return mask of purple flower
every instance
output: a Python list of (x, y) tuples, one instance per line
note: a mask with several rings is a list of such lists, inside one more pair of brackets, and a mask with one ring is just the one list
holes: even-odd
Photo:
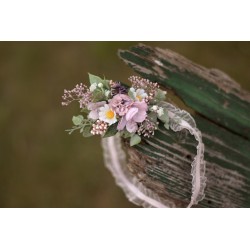
[(128, 132), (133, 133), (137, 131), (138, 127), (137, 123), (139, 123), (143, 122), (146, 118), (146, 112), (148, 108), (147, 103), (143, 101), (139, 102), (138, 101), (134, 102), (126, 114), (126, 115), (123, 116), (118, 125), (117, 128), (119, 131), (123, 130), (125, 126), (128, 131)]
[(128, 91), (127, 87), (123, 86), (120, 82), (112, 82), (111, 85), (111, 96), (114, 96), (118, 94), (127, 94), (128, 92)]
[(117, 94), (109, 101), (109, 105), (118, 115), (123, 116), (126, 114), (133, 103), (133, 100), (127, 95), (121, 94)]
[(88, 103), (87, 107), (90, 112), (88, 116), (89, 119), (97, 120), (99, 117), (98, 112), (99, 114), (99, 109), (105, 105), (107, 103), (104, 101), (99, 102), (94, 103), (92, 102)]

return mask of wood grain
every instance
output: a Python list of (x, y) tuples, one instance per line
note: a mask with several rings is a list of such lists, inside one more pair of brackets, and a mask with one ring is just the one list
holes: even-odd
[[(143, 77), (159, 83), (166, 88), (172, 89), (177, 96), (181, 98), (186, 105), (193, 109), (196, 122), (202, 133), (205, 146), (205, 159), (207, 163), (207, 186), (205, 192), (205, 199), (199, 203), (198, 207), (250, 207), (250, 118), (249, 114), (250, 108), (250, 94), (239, 87), (241, 86), (224, 73), (215, 69), (207, 69), (194, 63), (172, 51), (154, 48), (140, 44), (128, 50), (120, 50), (119, 55), (121, 59)], [(128, 166), (131, 172), (137, 176), (144, 184), (165, 199), (173, 201), (179, 207), (185, 207), (188, 203), (191, 196), (191, 183), (190, 166), (195, 154), (196, 141), (192, 136), (184, 132), (176, 133), (161, 127), (154, 137), (143, 141), (143, 143), (133, 148), (127, 147), (129, 158)]]
[(180, 55), (168, 49), (153, 48), (141, 44), (133, 47), (128, 51), (119, 50), (119, 55), (126, 63), (142, 76), (152, 81), (156, 81), (163, 86), (171, 89), (190, 107), (207, 118), (243, 137), (250, 139), (250, 118), (249, 114), (250, 106), (250, 94), (239, 87), (241, 86), (224, 73), (216, 69), (208, 69), (194, 63)]

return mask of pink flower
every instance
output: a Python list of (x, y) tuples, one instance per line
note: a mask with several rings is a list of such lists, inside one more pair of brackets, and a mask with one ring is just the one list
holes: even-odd
[(88, 103), (87, 107), (90, 112), (88, 116), (89, 119), (97, 120), (99, 117), (99, 109), (105, 105), (107, 103), (104, 101), (100, 101), (102, 102), (91, 103), (93, 102)]
[(138, 101), (134, 102), (126, 114), (126, 115), (123, 116), (118, 125), (117, 128), (119, 131), (123, 130), (125, 126), (128, 131), (128, 132), (133, 133), (137, 131), (138, 127), (137, 123), (139, 123), (143, 122), (146, 118), (146, 112), (148, 108), (147, 103), (143, 101), (139, 102)]
[(122, 94), (117, 94), (109, 101), (109, 105), (118, 115), (123, 116), (126, 114), (133, 103), (133, 101), (128, 95)]

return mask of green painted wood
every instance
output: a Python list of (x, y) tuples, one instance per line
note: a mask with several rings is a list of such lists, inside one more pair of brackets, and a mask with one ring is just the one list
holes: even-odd
[(127, 50), (120, 50), (119, 55), (126, 63), (142, 76), (151, 80), (159, 82), (161, 85), (174, 90), (177, 95), (190, 107), (199, 113), (233, 132), (249, 139), (250, 137), (250, 117), (249, 113), (250, 107), (250, 95), (248, 92), (241, 90), (239, 85), (224, 73), (214, 69), (207, 69), (190, 61), (174, 52), (157, 48), (153, 48), (143, 45), (139, 45)]
[[(119, 56), (140, 75), (151, 80), (160, 83), (163, 87), (170, 88), (190, 107), (194, 110), (194, 115), (198, 128), (202, 131), (205, 148), (205, 159), (207, 163), (207, 186), (205, 192), (205, 198), (197, 207), (250, 207), (250, 142), (249, 138), (250, 118), (249, 114), (250, 108), (248, 93), (240, 89), (239, 85), (232, 80), (222, 72), (215, 70), (209, 70), (192, 62), (181, 56), (169, 50), (164, 50), (157, 48), (152, 48), (141, 44), (125, 51), (119, 51)], [(190, 165), (196, 152), (196, 140), (186, 132), (176, 133), (171, 130), (167, 131), (162, 126), (153, 139), (148, 139), (134, 148), (127, 147), (129, 158), (129, 168), (145, 185), (153, 190), (163, 198), (173, 202), (180, 207), (184, 207), (188, 204), (191, 194), (191, 184)]]

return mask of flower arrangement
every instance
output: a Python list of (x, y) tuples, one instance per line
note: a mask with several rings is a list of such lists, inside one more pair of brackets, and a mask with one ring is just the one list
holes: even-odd
[(125, 138), (130, 138), (130, 146), (133, 146), (141, 142), (141, 137), (152, 137), (158, 128), (159, 123), (163, 123), (165, 128), (173, 131), (178, 132), (184, 129), (188, 130), (198, 142), (197, 149), (197, 153), (191, 165), (192, 185), (192, 195), (188, 208), (197, 203), (204, 198), (204, 190), (206, 185), (204, 151), (204, 146), (201, 133), (198, 129), (194, 120), (190, 114), (184, 110), (179, 109), (173, 105), (164, 101), (166, 97), (166, 92), (159, 89), (159, 85), (137, 76), (132, 76), (128, 78), (132, 84), (131, 88), (117, 81), (108, 80), (89, 74), (90, 87), (87, 87), (81, 83), (71, 90), (64, 90), (62, 106), (66, 106), (74, 101), (78, 102), (83, 115), (73, 116), (72, 120), (74, 125), (71, 129), (66, 130), (71, 134), (74, 130), (79, 130), (85, 138), (94, 135), (101, 135), (104, 139), (102, 140), (105, 160), (107, 166), (113, 174), (118, 185), (122, 187), (128, 198), (136, 204), (140, 204), (151, 207), (165, 207), (165, 205), (158, 196), (147, 189), (136, 179), (131, 175), (126, 174), (127, 169), (123, 168), (122, 160), (124, 155), (119, 144), (119, 137), (111, 137), (118, 133)]
[(75, 88), (71, 90), (64, 90), (62, 106), (66, 106), (72, 102), (77, 101), (83, 114), (77, 116), (73, 116), (72, 120), (74, 125), (71, 129), (66, 130), (71, 134), (74, 130), (79, 130), (85, 138), (94, 135), (100, 135), (103, 137), (108, 137), (113, 136), (118, 133), (125, 138), (130, 138), (130, 146), (133, 146), (141, 142), (141, 137), (152, 137), (160, 122), (164, 123), (165, 128), (169, 130), (169, 122), (168, 111), (164, 108), (160, 106), (160, 102), (165, 100), (166, 92), (159, 89), (159, 85), (137, 76), (128, 77), (133, 86), (129, 87), (119, 82), (103, 79), (95, 75), (89, 74), (90, 87), (78, 83)]

